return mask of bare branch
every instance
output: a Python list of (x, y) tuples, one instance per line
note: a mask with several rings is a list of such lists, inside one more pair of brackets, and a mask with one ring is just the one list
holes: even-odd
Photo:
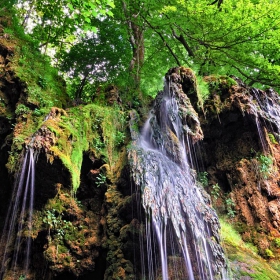
[(187, 51), (189, 55), (189, 56), (193, 57), (195, 56), (194, 53), (188, 44), (185, 39), (182, 35), (181, 33), (180, 36), (177, 35), (174, 29), (172, 29), (172, 33), (175, 38), (180, 42), (181, 42), (184, 47)]
[(157, 33), (162, 40), (165, 46), (166, 46), (170, 53), (172, 55), (176, 62), (178, 66), (181, 66), (180, 62), (178, 58), (175, 53), (174, 53), (172, 49), (166, 41), (161, 33), (157, 30), (156, 31), (156, 27), (155, 29), (148, 20), (144, 18), (145, 22)]

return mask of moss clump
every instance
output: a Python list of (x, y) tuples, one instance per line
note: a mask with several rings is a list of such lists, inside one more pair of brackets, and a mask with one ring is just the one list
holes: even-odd
[(239, 279), (243, 276), (249, 276), (253, 279), (265, 279), (269, 280), (280, 279), (280, 274), (271, 267), (268, 262), (257, 254), (257, 248), (250, 243), (246, 243), (242, 240), (240, 235), (236, 232), (232, 225), (225, 219), (220, 219), (221, 225), (221, 236), (223, 244), (224, 249), (226, 250), (226, 254), (229, 260), (229, 264), (230, 272), (232, 279)]
[(233, 86), (237, 85), (237, 82), (233, 79), (227, 76), (221, 75), (210, 75), (212, 76), (207, 76), (203, 78), (203, 81), (207, 83), (208, 84), (209, 94), (210, 92), (209, 97), (211, 94), (211, 99), (206, 99), (205, 102), (206, 111), (209, 110), (215, 114), (219, 114), (222, 110), (224, 106), (225, 106), (224, 101), (230, 94), (230, 93), (229, 89)]
[(277, 145), (278, 143), (276, 139), (275, 138), (274, 134), (270, 133), (268, 133), (268, 136), (272, 144), (273, 144)]
[(231, 87), (238, 84), (237, 83), (234, 79), (225, 75), (211, 75), (203, 78), (203, 80), (207, 83), (208, 83), (209, 90), (212, 94), (214, 92), (222, 95), (223, 91), (226, 91)]
[(108, 163), (108, 172), (113, 172), (119, 157), (118, 154), (120, 146), (122, 145), (125, 138), (124, 124), (125, 118), (124, 112), (118, 107), (103, 107), (93, 104), (67, 109), (67, 114), (61, 115), (54, 115), (43, 123), (49, 130), (53, 132), (56, 138), (55, 145), (49, 148), (49, 153), (54, 157), (58, 157), (71, 174), (73, 187), (75, 192), (79, 186), (80, 180), (80, 171), (84, 152), (89, 151), (97, 157), (102, 158)]
[(198, 100), (198, 104), (201, 109), (203, 109), (203, 105), (205, 101), (209, 98), (210, 94), (209, 87), (207, 83), (202, 77), (198, 76), (196, 78), (196, 84)]

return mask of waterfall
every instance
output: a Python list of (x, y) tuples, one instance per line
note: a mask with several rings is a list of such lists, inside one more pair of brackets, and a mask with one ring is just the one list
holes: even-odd
[[(253, 111), (256, 119), (256, 123), (263, 151), (267, 151), (267, 147), (265, 139), (265, 135), (262, 127), (264, 126), (269, 131), (273, 132), (277, 139), (280, 140), (280, 98), (279, 94), (274, 91), (274, 90), (270, 88), (265, 92), (255, 88), (251, 88), (250, 92), (254, 100), (256, 100), (256, 103), (251, 102), (254, 106)], [(259, 121), (262, 120), (262, 124), (261, 121)]]
[[(219, 243), (219, 224), (217, 215), (211, 206), (209, 197), (196, 181), (195, 171), (190, 168), (190, 154), (191, 146), (199, 137), (200, 129), (197, 116), (191, 106), (187, 96), (183, 93), (181, 85), (177, 82), (174, 76), (167, 76), (164, 90), (158, 94), (151, 112), (139, 136), (132, 135), (134, 142), (130, 152), (130, 158), (134, 181), (141, 190), (142, 196), (142, 204), (146, 212), (147, 220), (146, 239), (148, 260), (148, 272), (147, 279), (159, 279), (155, 274), (160, 274), (160, 280), (175, 279), (203, 280), (224, 279), (225, 261), (223, 251)], [(172, 267), (172, 261), (176, 257), (182, 260), (185, 272), (177, 271), (178, 267)], [(154, 264), (157, 256), (156, 248), (159, 254), (161, 273), (157, 271)], [(177, 272), (184, 276), (172, 278), (169, 274)], [(153, 246), (153, 235), (150, 228), (152, 228), (157, 242), (157, 246)]]
[(15, 182), (11, 200), (8, 211), (1, 240), (1, 248), (5, 248), (3, 253), (0, 276), (2, 280), (8, 267), (15, 274), (19, 266), (25, 273), (25, 278), (28, 273), (32, 238), (32, 217), (33, 213), (34, 191), (35, 169), (35, 161), (37, 153), (30, 146), (26, 151), (21, 168), (16, 181)]

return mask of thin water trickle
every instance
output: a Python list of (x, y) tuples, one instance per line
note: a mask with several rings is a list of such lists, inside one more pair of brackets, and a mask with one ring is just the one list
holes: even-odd
[(32, 148), (28, 148), (25, 154), (20, 173), (15, 183), (11, 201), (6, 219), (1, 241), (1, 247), (4, 248), (4, 252), (1, 266), (0, 279), (3, 279), (7, 268), (15, 273), (19, 265), (23, 270), (26, 276), (27, 275), (29, 266), (32, 237), (32, 221), (34, 198), (35, 163), (36, 153)]
[[(263, 126), (269, 131), (273, 132), (280, 141), (280, 98), (278, 94), (271, 89), (267, 90), (267, 92), (264, 92), (255, 88), (251, 88), (251, 93), (253, 97), (256, 101), (257, 106), (254, 107), (256, 121), (256, 125), (258, 130), (259, 136), (263, 150), (263, 151), (267, 151), (267, 145), (265, 139), (265, 134)], [(259, 120), (262, 119), (262, 122)]]
[[(181, 123), (178, 104), (176, 100), (176, 88), (167, 83), (163, 91), (159, 95), (141, 134), (137, 142), (132, 162), (134, 181), (142, 190), (142, 204), (148, 216), (157, 238), (161, 271), (161, 279), (169, 280), (169, 271), (175, 275), (176, 266), (172, 268), (172, 262), (168, 261), (169, 257), (173, 255), (179, 256), (185, 264), (187, 280), (203, 280), (224, 279), (222, 275), (225, 268), (225, 261), (222, 248), (219, 244), (218, 235), (219, 225), (217, 215), (211, 207), (207, 196), (196, 184), (194, 173), (189, 166), (195, 166), (194, 162), (188, 160), (187, 152), (192, 144), (186, 131), (191, 130)], [(148, 258), (148, 272), (147, 279), (154, 279), (155, 270), (153, 266), (155, 262), (153, 260), (156, 256), (153, 251), (151, 237), (148, 224), (146, 234)], [(171, 229), (171, 234), (166, 229)]]

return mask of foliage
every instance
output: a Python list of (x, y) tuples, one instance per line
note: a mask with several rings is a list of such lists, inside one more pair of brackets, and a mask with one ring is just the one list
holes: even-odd
[(263, 179), (267, 179), (271, 174), (273, 170), (273, 161), (271, 157), (272, 156), (267, 156), (262, 154), (258, 156), (257, 155), (257, 159), (259, 163), (258, 168), (258, 170), (260, 174)]
[(204, 171), (205, 172), (199, 172), (197, 175), (197, 180), (201, 183), (203, 187), (207, 187), (208, 185), (208, 172)]
[(116, 145), (119, 146), (125, 143), (124, 142), (126, 136), (124, 132), (120, 131), (116, 131), (115, 138)]
[(14, 72), (16, 77), (20, 79), (24, 91), (28, 86), (27, 98), (30, 108), (34, 105), (41, 108), (55, 106), (61, 107), (65, 106), (68, 100), (62, 80), (58, 74), (58, 70), (51, 66), (49, 57), (40, 53), (39, 48), (39, 43), (30, 36), (24, 33), (24, 29), (19, 22), (18, 18), (14, 15), (15, 11), (12, 9), (8, 11), (5, 9), (0, 10), (0, 16), (1, 20), (4, 25), (4, 32), (8, 31), (13, 36), (9, 36), (7, 44), (12, 52), (10, 58), (11, 62), (9, 70)]
[(235, 208), (235, 204), (233, 200), (229, 197), (228, 196), (225, 200), (225, 203), (227, 212), (227, 216), (230, 218), (234, 218), (236, 214), (236, 212), (234, 208)]
[(18, 104), (16, 109), (15, 112), (16, 115), (21, 115), (26, 114), (30, 112), (30, 109), (23, 104)]
[(272, 144), (278, 144), (278, 143), (275, 138), (275, 137), (272, 133), (268, 133), (268, 136)]
[(99, 187), (105, 184), (106, 182), (106, 175), (102, 173), (101, 173), (97, 176), (96, 181), (96, 186)]
[[(167, 69), (177, 65), (186, 65), (195, 69), (198, 74), (202, 76), (212, 73), (223, 75), (233, 74), (242, 78), (251, 85), (266, 85), (279, 87), (280, 60), (279, 49), (279, 39), (280, 13), (277, 1), (233, 0), (215, 1), (210, 4), (208, 0), (194, 1), (196, 0), (184, 1), (176, 0), (171, 3), (165, 0), (158, 3), (144, 0), (140, 2), (116, 0), (113, 5), (112, 0), (96, 1), (76, 1), (64, 0), (59, 2), (38, 0), (28, 2), (20, 0), (8, 2), (16, 4), (19, 21), (31, 32), (35, 42), (45, 49), (46, 54), (50, 47), (56, 50), (55, 57), (57, 65), (61, 62), (62, 71), (67, 74), (71, 97), (82, 97), (88, 100), (95, 94), (101, 84), (112, 82), (123, 88), (124, 99), (139, 96), (138, 90), (133, 84), (133, 75), (141, 76), (141, 91), (148, 95), (152, 95), (160, 88), (162, 83), (161, 79)], [(200, 107), (207, 96), (207, 87), (198, 81), (200, 97)], [(142, 60), (135, 70), (134, 63), (135, 55), (140, 49), (144, 51)], [(42, 79), (37, 79), (38, 85), (43, 88), (48, 83), (46, 78), (41, 74)], [(30, 29), (31, 23), (34, 28)], [(27, 61), (23, 58), (22, 62)]]
[(219, 183), (214, 184), (212, 187), (211, 194), (216, 201), (220, 196), (220, 192), (221, 190), (219, 185), (218, 184)]
[(65, 72), (68, 82), (70, 91), (69, 93), (72, 98), (82, 98), (85, 100), (90, 100), (90, 98), (97, 95), (101, 88), (109, 83), (116, 83), (121, 86), (121, 80), (123, 79), (127, 80), (127, 76), (124, 72), (129, 62), (129, 54), (130, 50), (129, 45), (126, 39), (127, 35), (125, 31), (118, 23), (115, 22), (110, 18), (100, 20), (96, 19), (94, 22), (99, 29), (95, 35), (92, 34), (86, 35), (80, 38), (78, 43), (73, 46), (70, 50), (62, 53), (62, 57), (61, 70)]
[[(65, 43), (70, 43), (74, 40), (73, 35), (79, 30), (84, 33), (87, 31), (96, 31), (96, 27), (92, 24), (92, 20), (98, 16), (112, 15), (110, 8), (114, 8), (114, 4), (112, 0), (94, 1), (87, 0), (79, 1), (81, 0), (75, 1), (65, 0), (61, 1), (43, 0), (36, 0), (28, 2), (21, 0), (17, 0), (17, 5), (18, 15), (21, 20), (21, 24), (27, 27), (35, 38), (42, 43), (43, 46), (50, 44), (61, 49)], [(29, 26), (33, 24), (33, 29)]]
[(62, 219), (62, 215), (56, 212), (57, 211), (53, 209), (51, 210), (46, 210), (46, 215), (43, 219), (43, 222), (47, 225), (48, 229), (54, 231), (58, 239), (58, 240), (62, 240), (69, 229), (73, 228), (72, 222)]

